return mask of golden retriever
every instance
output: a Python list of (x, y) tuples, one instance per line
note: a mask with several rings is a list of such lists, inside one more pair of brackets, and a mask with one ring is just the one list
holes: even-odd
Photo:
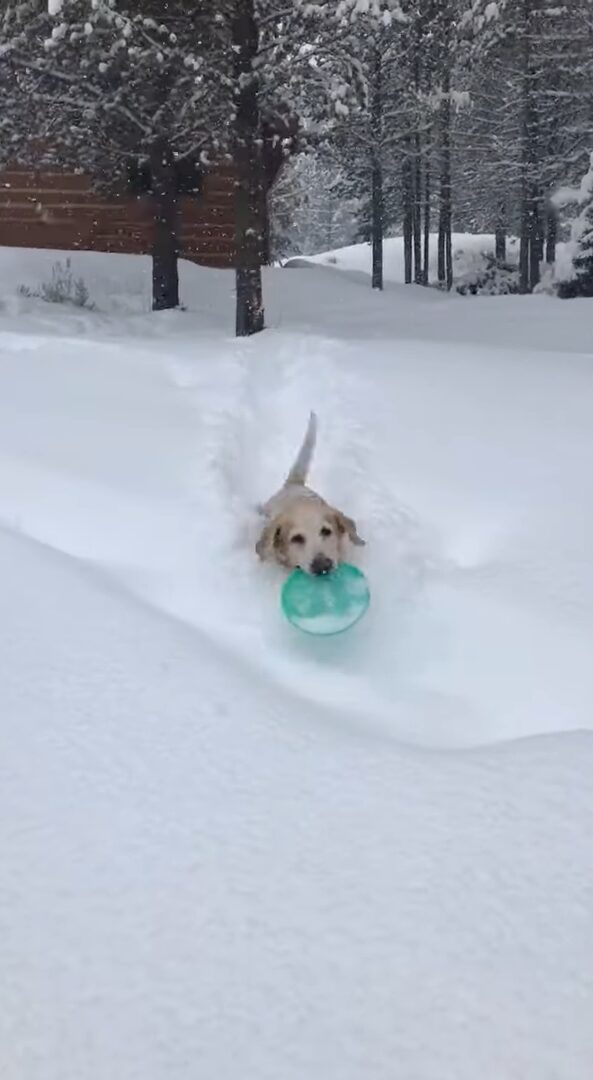
[(315, 413), (311, 413), (305, 439), (281, 489), (259, 509), (267, 521), (256, 545), (256, 551), (262, 560), (272, 559), (287, 569), (299, 568), (312, 575), (328, 574), (343, 560), (346, 540), (359, 547), (365, 543), (358, 534), (355, 522), (339, 510), (333, 507), (306, 485), (307, 478), (316, 442), (317, 424)]

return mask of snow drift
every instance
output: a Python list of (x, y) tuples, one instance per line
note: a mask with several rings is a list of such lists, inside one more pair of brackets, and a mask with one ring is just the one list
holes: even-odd
[[(58, 308), (11, 294), (7, 282), (34, 284), (54, 255), (4, 252), (4, 303), (0, 318), (0, 558), (4, 567), (0, 662), (0, 813), (3, 862), (0, 878), (0, 1065), (5, 1080), (187, 1080), (200, 1074), (223, 1080), (349, 1080), (406, 1078), (586, 1080), (592, 1052), (591, 763), (593, 588), (589, 306), (563, 306), (545, 297), (466, 301), (394, 287), (381, 298), (326, 268), (270, 272), (268, 332), (248, 342), (231, 339), (231, 277), (184, 266), (185, 313), (146, 313), (150, 269), (144, 259), (75, 255), (98, 311)], [(312, 642), (283, 623), (278, 608), (279, 573), (254, 559), (255, 503), (274, 489), (293, 455), (311, 406), (320, 414), (320, 438), (312, 482), (356, 518), (370, 543), (360, 557), (373, 591), (373, 609), (346, 638)]]

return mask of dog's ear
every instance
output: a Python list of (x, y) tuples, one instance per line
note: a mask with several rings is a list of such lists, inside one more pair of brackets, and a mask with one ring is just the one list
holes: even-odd
[(337, 528), (339, 533), (347, 536), (351, 543), (355, 546), (365, 546), (365, 542), (358, 533), (355, 521), (341, 512), (335, 509), (334, 514)]
[(272, 547), (275, 527), (274, 522), (268, 522), (261, 532), (255, 547), (256, 552), (260, 559), (264, 560), (270, 556)]
[(285, 556), (286, 532), (286, 524), (283, 515), (278, 515), (267, 523), (261, 533), (256, 545), (256, 552), (261, 559), (265, 560), (273, 557), (282, 562)]

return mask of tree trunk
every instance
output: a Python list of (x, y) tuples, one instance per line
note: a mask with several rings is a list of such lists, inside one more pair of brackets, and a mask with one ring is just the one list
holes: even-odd
[(423, 280), (422, 255), (422, 202), (423, 198), (422, 187), (422, 173), (421, 160), (422, 150), (420, 133), (416, 132), (414, 138), (414, 148), (415, 148), (412, 173), (413, 179), (413, 240), (414, 262), (414, 282), (421, 285)]
[(529, 293), (530, 249), (531, 225), (529, 205), (524, 180), (522, 186), (520, 232), (519, 271), (519, 287), (521, 294)]
[(173, 151), (165, 138), (155, 140), (150, 151), (151, 191), (153, 211), (152, 282), (152, 307), (155, 311), (179, 307), (178, 250), (178, 204), (177, 181)]
[(429, 266), (430, 250), (430, 237), (431, 215), (430, 199), (431, 193), (430, 163), (427, 159), (425, 168), (424, 185), (424, 240), (423, 261), (422, 284), (428, 287), (430, 280), (430, 270)]
[(261, 266), (268, 266), (272, 264), (271, 216), (269, 210), (268, 191), (265, 180), (259, 189), (263, 200), (261, 211)]
[(453, 267), (452, 244), (452, 237), (451, 222), (449, 218), (449, 223), (446, 235), (445, 249), (446, 269), (446, 286), (448, 291), (451, 291), (453, 284)]
[(448, 91), (444, 91), (447, 95), (441, 106), (441, 164), (439, 206), (438, 249), (438, 280), (440, 285), (448, 290), (452, 288), (453, 279), (452, 256), (452, 243), (451, 228), (452, 224), (450, 138), (449, 128), (450, 120), (450, 103)]
[(540, 280), (540, 263), (543, 257), (543, 229), (541, 219), (541, 193), (538, 175), (538, 121), (537, 82), (532, 53), (533, 0), (522, 0), (521, 12), (522, 18), (520, 39), (522, 75), (521, 88), (521, 224), (519, 265), (520, 275), (520, 293), (530, 293)]
[(451, 235), (452, 221), (451, 149), (451, 57), (450, 52), (451, 12), (448, 4), (442, 13), (443, 23), (441, 32), (442, 40), (441, 101), (439, 113), (440, 159), (438, 250), (438, 280), (440, 285), (450, 291), (453, 283), (452, 249), (452, 239)]
[(498, 214), (495, 226), (495, 257), (498, 263), (502, 263), (506, 262), (506, 206), (504, 200), (501, 200), (498, 206)]
[(405, 284), (412, 284), (412, 259), (413, 237), (412, 176), (411, 160), (409, 154), (409, 143), (404, 148), (404, 157), (402, 167), (403, 222), (404, 255)]
[(524, 0), (523, 8), (524, 18), (522, 45), (522, 61), (523, 65), (522, 80), (521, 139), (521, 204), (520, 227), (519, 278), (519, 286), (521, 294), (527, 294), (530, 290), (531, 233), (532, 229), (530, 197), (531, 163), (530, 153), (531, 135), (531, 116), (530, 50), (527, 29), (527, 21), (529, 17), (529, 0)]
[(237, 260), (236, 279), (236, 336), (248, 336), (264, 329), (264, 317), (261, 267), (264, 236), (263, 216), (265, 203), (263, 164), (261, 158), (260, 119), (257, 76), (254, 67), (258, 51), (258, 33), (254, 15), (254, 0), (236, 0), (232, 26), (235, 84), (234, 157), (237, 174), (235, 203)]
[(534, 186), (531, 197), (531, 214), (532, 222), (530, 252), (530, 287), (532, 291), (540, 281), (540, 270), (544, 252), (544, 227), (542, 217), (542, 202), (541, 193), (538, 188)]
[(549, 265), (554, 264), (556, 259), (556, 248), (558, 233), (558, 218), (553, 206), (549, 206), (547, 217), (546, 242), (545, 262)]
[[(412, 226), (413, 238), (414, 271), (413, 276), (414, 284), (423, 284), (423, 270), (422, 257), (423, 253), (422, 230), (422, 208), (424, 195), (422, 185), (422, 139), (419, 127), (419, 117), (417, 116), (413, 140), (412, 180), (413, 200)], [(422, 93), (423, 73), (422, 62), (424, 58), (423, 38), (425, 21), (419, 9), (415, 22), (415, 27), (413, 61), (413, 71), (415, 98), (418, 108)]]
[(333, 199), (331, 193), (328, 197), (327, 206), (327, 217), (325, 233), (326, 237), (325, 245), (327, 251), (331, 251), (333, 247), (333, 237), (334, 233), (333, 229), (334, 215)]
[(371, 130), (372, 142), (371, 165), (371, 177), (372, 193), (371, 198), (372, 276), (372, 289), (383, 290), (383, 232), (384, 228), (382, 158), (382, 114), (383, 110), (382, 91), (382, 59), (380, 48), (376, 47), (373, 61), (373, 76), (371, 110)]
[(375, 156), (372, 166), (372, 289), (383, 290), (383, 204), (382, 181), (382, 171), (380, 163)]
[(495, 229), (495, 257), (498, 262), (502, 263), (506, 262), (506, 228), (502, 225), (497, 225)]
[(535, 162), (530, 161), (523, 178), (519, 270), (520, 268), (520, 292), (525, 293), (531, 292), (540, 281), (540, 266), (543, 259), (544, 236), (543, 223), (541, 217), (541, 193), (535, 185), (528, 183), (528, 175), (532, 172), (531, 167)]

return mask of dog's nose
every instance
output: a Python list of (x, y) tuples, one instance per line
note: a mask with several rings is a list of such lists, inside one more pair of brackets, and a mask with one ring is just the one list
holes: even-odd
[(333, 568), (333, 560), (324, 554), (319, 554), (314, 557), (311, 563), (310, 569), (312, 574), (318, 576), (329, 573)]

